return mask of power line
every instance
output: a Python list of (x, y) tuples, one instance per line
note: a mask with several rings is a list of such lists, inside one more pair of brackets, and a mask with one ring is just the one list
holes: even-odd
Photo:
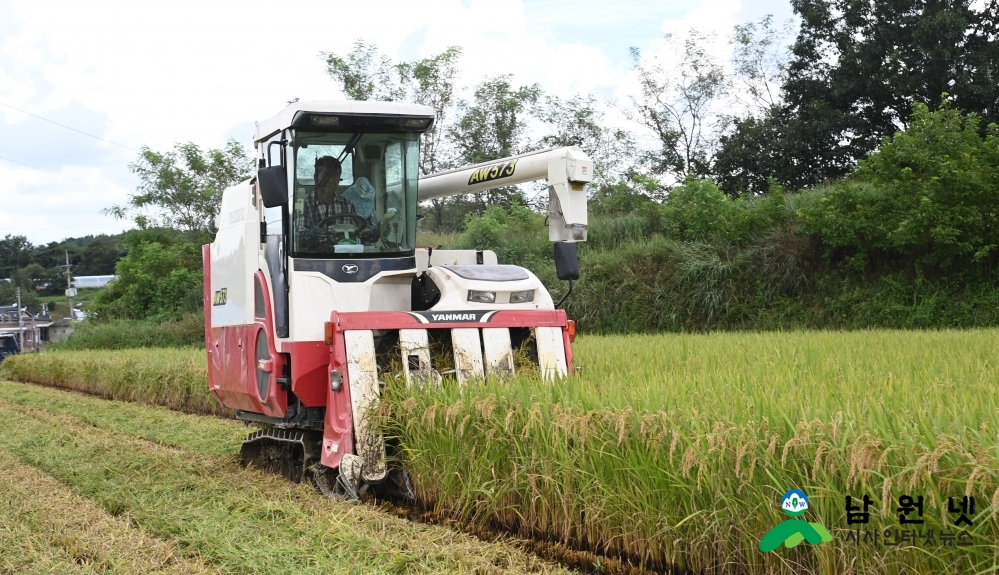
[(80, 183), (104, 189), (113, 192), (118, 193), (119, 191), (99, 185), (69, 177), (61, 174), (43, 169), (1, 156), (0, 158), (9, 162), (23, 166), (42, 172), (60, 177)]
[(56, 125), (79, 133), (105, 142), (111, 144), (134, 151), (139, 152), (140, 150), (118, 143), (106, 139), (59, 123), (37, 115), (6, 104), (7, 103), (0, 102), (1, 105), (36, 118)]

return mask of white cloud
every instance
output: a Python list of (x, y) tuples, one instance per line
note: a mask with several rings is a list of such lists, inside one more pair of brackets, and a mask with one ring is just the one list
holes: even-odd
[[(689, 0), (693, 8), (636, 38), (628, 32), (651, 17), (660, 22), (669, 7), (654, 1), (622, 2), (619, 7), (603, 1), (499, 0), (349, 1), (292, 0), (278, 3), (259, 0), (234, 2), (174, 1), (49, 1), (0, 2), (0, 101), (49, 118), (70, 109), (91, 118), (100, 136), (134, 148), (166, 149), (181, 140), (218, 147), (231, 135), (249, 144), (252, 122), (274, 115), (290, 98), (333, 99), (342, 97), (326, 74), (319, 51), (347, 52), (358, 38), (377, 45), (392, 59), (427, 57), (455, 44), (463, 48), (462, 81), (469, 86), (489, 75), (513, 74), (516, 84), (540, 83), (546, 91), (565, 97), (591, 92), (626, 103), (631, 85), (625, 43), (651, 51), (662, 50), (661, 33), (695, 27), (704, 32), (731, 30), (739, 0)], [(80, 185), (0, 161), (0, 191), (6, 208), (0, 216), (0, 235), (16, 230), (36, 242), (89, 233), (122, 225), (93, 214), (104, 206), (125, 201), (136, 180), (125, 169), (135, 154), (66, 132), (64, 145), (80, 146), (79, 158), (60, 149), (44, 154), (52, 132), (35, 120), (0, 106), (0, 130), (19, 124), (19, 133), (39, 140), (21, 150), (3, 147), (5, 156), (34, 165), (64, 157), (56, 172), (99, 184), (114, 191)], [(33, 231), (28, 223), (38, 209), (47, 209), (46, 224)], [(61, 206), (82, 204), (90, 211), (65, 212)], [(59, 120), (76, 127), (72, 114)]]

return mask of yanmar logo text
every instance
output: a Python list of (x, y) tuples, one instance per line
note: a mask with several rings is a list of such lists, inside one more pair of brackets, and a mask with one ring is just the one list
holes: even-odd
[(435, 312), (431, 311), (419, 312), (405, 312), (413, 317), (420, 323), (426, 324), (441, 323), (485, 322), (488, 322), (492, 316), (497, 311), (491, 310), (473, 311), (458, 310), (454, 311), (445, 311)]
[(477, 321), (477, 314), (471, 313), (449, 313), (445, 314), (431, 314), (432, 321), (437, 322), (466, 321)]

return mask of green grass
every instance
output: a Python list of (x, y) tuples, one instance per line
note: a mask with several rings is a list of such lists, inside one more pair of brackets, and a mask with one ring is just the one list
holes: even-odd
[(0, 573), (33, 574), (111, 573), (127, 575), (151, 573), (187, 575), (214, 572), (193, 560), (186, 560), (177, 556), (177, 547), (149, 536), (130, 524), (127, 518), (114, 516), (85, 498), (73, 494), (71, 490), (38, 470), (22, 463), (4, 450), (0, 450), (0, 526)]
[(204, 348), (204, 313), (184, 314), (179, 320), (162, 321), (153, 319), (139, 320), (130, 320), (124, 319), (99, 322), (89, 321), (74, 324), (74, 332), (68, 339), (49, 345), (50, 350), (128, 349), (146, 347), (185, 347)]
[[(392, 414), (387, 432), (398, 438), (420, 498), (446, 516), (475, 525), (500, 524), (512, 530), (613, 554), (620, 553), (657, 565), (676, 564), (699, 572), (792, 573), (984, 573), (999, 566), (999, 525), (995, 513), (999, 499), (999, 329), (960, 331), (902, 331), (731, 333), (688, 335), (581, 336), (574, 348), (579, 375), (551, 385), (524, 375), (507, 382), (421, 392), (390, 384), (383, 411)], [(846, 543), (845, 495), (872, 497), (870, 529), (900, 529), (896, 509), (899, 495), (925, 496), (925, 529), (950, 529), (946, 498), (972, 495), (977, 501), (972, 547), (882, 548)], [(805, 518), (823, 523), (836, 538), (832, 543), (761, 554), (756, 546), (767, 530), (785, 518), (779, 507), (779, 497), (790, 488), (804, 489), (813, 503)], [(116, 372), (143, 366), (142, 377), (118, 375), (123, 396), (130, 381), (143, 381), (135, 400), (156, 403), (163, 397), (196, 397), (162, 391), (183, 378), (158, 378), (156, 370), (178, 370), (157, 350), (105, 353), (88, 361), (109, 363)], [(59, 366), (84, 362), (85, 356), (54, 353), (63, 359), (10, 364), (24, 377)], [(204, 377), (204, 353), (175, 356), (193, 378)], [(74, 371), (83, 379), (106, 373), (95, 367)], [(0, 400), (19, 405), (40, 401), (0, 395)], [(95, 411), (87, 422), (115, 421), (108, 414)], [(143, 436), (170, 446), (183, 439)]]
[[(0, 541), (18, 541), (17, 556), (0, 553), (0, 567), (8, 560), (14, 573), (33, 555), (23, 544), (34, 541), (41, 551), (35, 555), (52, 567), (35, 572), (101, 572), (105, 569), (73, 569), (73, 558), (82, 554), (110, 567), (105, 572), (134, 572), (116, 565), (147, 564), (161, 556), (155, 546), (174, 549), (180, 565), (204, 566), (205, 570), (226, 573), (359, 573), (560, 573), (565, 571), (519, 551), (505, 542), (485, 543), (447, 528), (411, 523), (370, 507), (324, 498), (312, 488), (239, 466), (232, 435), (213, 418), (198, 418), (150, 406), (120, 404), (77, 397), (55, 389), (31, 389), (22, 384), (0, 380), (0, 467), (17, 467), (24, 476), (41, 473), (51, 479), (37, 484), (41, 491), (62, 485), (69, 493), (55, 493), (67, 501), (82, 500), (79, 512), (92, 515), (94, 529), (116, 517), (122, 520), (108, 527), (119, 530), (131, 524), (133, 531), (120, 536), (143, 536), (154, 546), (126, 554), (120, 549), (93, 549), (108, 541), (70, 528), (71, 539), (64, 538), (69, 520), (63, 507), (26, 522), (33, 509), (14, 509), (42, 505), (38, 502), (17, 503), (18, 484), (0, 486)], [(117, 418), (103, 418), (98, 411), (109, 412), (121, 408)], [(205, 440), (218, 434), (218, 447), (205, 447)], [(6, 465), (5, 453), (16, 459), (17, 465)], [(187, 433), (174, 434), (173, 428), (187, 427)]]

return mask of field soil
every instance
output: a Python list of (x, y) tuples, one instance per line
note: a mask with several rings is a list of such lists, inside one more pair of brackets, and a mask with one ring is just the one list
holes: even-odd
[(309, 486), (292, 484), (281, 478), (242, 468), (237, 462), (240, 441), (248, 431), (241, 423), (175, 412), (164, 408), (113, 401), (0, 379), (0, 573), (281, 573), (565, 573), (566, 569), (544, 561), (509, 542), (485, 542), (445, 527), (413, 523), (370, 507), (324, 498)]

